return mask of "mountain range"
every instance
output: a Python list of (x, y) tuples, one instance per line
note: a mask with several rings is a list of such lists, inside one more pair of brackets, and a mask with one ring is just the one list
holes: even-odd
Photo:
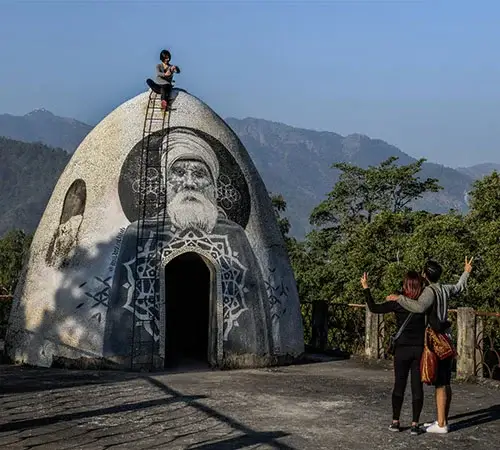
[(0, 135), (15, 140), (27, 142), (39, 142), (52, 147), (61, 148), (71, 153), (75, 150), (83, 139), (90, 131), (93, 127), (77, 120), (57, 116), (42, 108), (33, 111), (23, 116), (17, 116), (9, 114), (0, 114)]
[[(287, 211), (292, 224), (293, 235), (301, 236), (310, 229), (308, 219), (311, 210), (331, 191), (339, 176), (339, 172), (331, 167), (334, 162), (345, 162), (365, 168), (371, 165), (376, 165), (392, 156), (398, 157), (398, 164), (408, 164), (417, 160), (396, 147), (378, 139), (373, 139), (361, 134), (355, 134), (344, 136), (331, 132), (302, 129), (260, 119), (247, 118), (241, 119), (227, 118), (227, 122), (240, 138), (249, 152), (264, 180), (269, 191), (281, 193), (288, 203)], [(452, 209), (462, 212), (467, 211), (466, 194), (475, 180), (491, 172), (500, 165), (483, 165), (460, 169), (454, 169), (426, 161), (422, 166), (421, 178), (437, 178), (444, 189), (437, 193), (428, 194), (414, 204), (414, 208), (426, 210), (437, 213), (444, 213)]]
[[(310, 229), (308, 219), (312, 208), (317, 205), (334, 186), (339, 174), (331, 165), (336, 162), (346, 162), (364, 167), (377, 164), (391, 156), (397, 156), (399, 164), (407, 164), (417, 160), (395, 147), (380, 139), (373, 139), (361, 134), (342, 135), (332, 132), (303, 129), (261, 119), (249, 118), (242, 119), (228, 118), (227, 122), (239, 137), (247, 149), (270, 192), (282, 194), (287, 202), (287, 214), (292, 225), (292, 235), (301, 238)], [(8, 137), (0, 141), (0, 236), (12, 227), (22, 228), (29, 232), (35, 229), (46, 203), (59, 176), (69, 159), (70, 155), (93, 127), (73, 119), (59, 117), (43, 109), (22, 116), (0, 115), (0, 135)], [(471, 167), (454, 169), (429, 162), (424, 164), (421, 177), (437, 178), (444, 189), (437, 193), (429, 194), (415, 203), (414, 207), (438, 213), (443, 213), (453, 209), (463, 212), (467, 211), (467, 193), (474, 181), (495, 170), (500, 170), (500, 164), (482, 164)]]

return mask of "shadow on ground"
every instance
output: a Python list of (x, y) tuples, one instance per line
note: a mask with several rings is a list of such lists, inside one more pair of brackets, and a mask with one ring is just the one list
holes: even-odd
[(0, 395), (26, 393), (70, 388), (89, 385), (99, 385), (132, 379), (137, 377), (137, 374), (123, 372), (109, 371), (94, 371), (55, 369), (34, 368), (27, 366), (1, 365), (0, 368)]
[(455, 422), (451, 425), (451, 431), (457, 431), (471, 427), (479, 426), (480, 425), (499, 420), (500, 418), (500, 404), (489, 407), (465, 413), (455, 415), (450, 417), (450, 421), (458, 419), (463, 419)]
[(276, 440), (290, 434), (282, 431), (258, 431), (208, 405), (203, 401), (212, 400), (209, 395), (186, 395), (162, 381), (142, 374), (111, 371), (73, 371), (61, 369), (40, 369), (15, 366), (2, 366), (1, 370), (2, 380), (0, 424), (0, 446), (12, 448), (26, 448), (37, 445), (45, 445), (63, 448), (92, 444), (89, 448), (107, 448), (111, 445), (126, 444), (134, 448), (154, 448), (157, 444), (162, 448), (179, 445), (183, 448), (210, 449), (232, 449), (265, 444), (267, 448), (294, 449)]
[[(288, 434), (280, 431), (276, 432), (258, 432), (248, 427), (234, 419), (217, 411), (215, 409), (205, 405), (193, 398), (190, 404), (198, 410), (215, 419), (230, 426), (234, 430), (243, 433), (243, 436), (234, 437), (224, 441), (218, 441), (214, 443), (201, 443), (189, 448), (206, 449), (236, 449), (251, 445), (262, 444), (269, 444), (272, 448), (285, 449), (293, 449), (292, 447), (276, 442), (277, 438), (288, 436)], [(151, 384), (160, 389), (170, 397), (182, 399), (183, 395), (155, 378), (145, 377)]]

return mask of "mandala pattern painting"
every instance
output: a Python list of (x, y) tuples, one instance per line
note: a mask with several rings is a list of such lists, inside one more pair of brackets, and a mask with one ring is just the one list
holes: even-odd
[[(140, 248), (137, 264), (138, 281), (134, 278), (136, 258), (124, 263), (127, 271), (127, 281), (123, 286), (127, 291), (127, 301), (124, 308), (135, 314), (140, 325), (145, 327), (146, 331), (157, 341), (159, 337), (159, 311), (160, 297), (158, 285), (159, 281), (156, 275), (158, 261), (173, 252), (182, 249), (200, 249), (209, 254), (218, 263), (221, 270), (221, 279), (223, 298), (223, 309), (224, 325), (223, 336), (226, 341), (232, 329), (238, 326), (238, 318), (248, 309), (245, 303), (245, 295), (248, 291), (245, 284), (246, 267), (242, 265), (238, 259), (238, 253), (232, 251), (226, 235), (209, 235), (199, 230), (192, 230), (182, 233), (173, 229), (171, 233), (167, 233), (165, 241), (159, 242), (157, 250), (153, 249), (154, 236), (152, 233), (144, 248)], [(134, 306), (134, 287), (135, 291), (135, 309)]]

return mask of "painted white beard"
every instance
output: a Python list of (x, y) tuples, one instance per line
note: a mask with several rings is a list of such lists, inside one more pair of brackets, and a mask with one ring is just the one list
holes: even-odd
[[(180, 229), (185, 229), (191, 227), (200, 229), (206, 232), (211, 232), (215, 226), (218, 215), (218, 211), (217, 206), (213, 203), (204, 195), (196, 191), (181, 191), (167, 204), (167, 213), (173, 224)], [(186, 199), (192, 197), (197, 200)]]

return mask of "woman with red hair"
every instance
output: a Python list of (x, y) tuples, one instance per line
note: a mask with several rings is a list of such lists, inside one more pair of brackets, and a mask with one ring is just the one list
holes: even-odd
[[(374, 303), (368, 284), (368, 278), (365, 272), (361, 281), (368, 308), (372, 313), (383, 314), (393, 312), (396, 316), (398, 331), (394, 337), (394, 372), (395, 378), (392, 399), (393, 420), (389, 427), (389, 431), (400, 431), (400, 415), (408, 376), (411, 370), (412, 405), (413, 415), (411, 430), (412, 435), (420, 434), (419, 419), (423, 404), (423, 386), (421, 381), (420, 362), (424, 346), (424, 337), (426, 324), (425, 319), (425, 314), (411, 314), (396, 302), (390, 301), (378, 304)], [(417, 299), (425, 286), (422, 278), (416, 271), (409, 271), (403, 281), (402, 294), (408, 298)]]

